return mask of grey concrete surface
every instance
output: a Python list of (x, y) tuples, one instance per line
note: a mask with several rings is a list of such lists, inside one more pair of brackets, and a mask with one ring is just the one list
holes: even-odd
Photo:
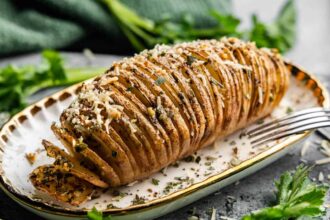
[[(196, 215), (203, 219), (210, 219), (209, 210), (213, 208), (217, 208), (217, 219), (221, 219), (221, 216), (227, 216), (236, 219), (245, 214), (253, 210), (269, 205), (274, 199), (274, 179), (279, 177), (282, 172), (293, 169), (301, 162), (300, 151), (301, 146), (298, 146), (292, 153), (285, 156), (279, 160), (258, 172), (240, 181), (236, 184), (231, 185), (190, 205), (160, 218), (160, 220), (181, 219), (187, 219), (191, 214), (192, 210), (196, 209)], [(300, 0), (295, 2), (297, 3), (299, 12), (298, 35), (297, 43), (292, 51), (286, 55), (296, 63), (317, 74), (325, 83), (330, 82), (330, 0)], [(283, 1), (267, 0), (234, 0), (236, 14), (240, 16), (244, 21), (244, 26), (249, 26), (248, 17), (253, 12), (257, 12), (263, 20), (269, 21), (274, 17)], [(34, 219), (39, 220), (41, 218), (29, 212), (22, 208), (10, 199), (0, 191), (0, 219)], [(89, 63), (96, 66), (110, 66), (113, 60), (118, 58), (105, 55), (97, 55), (95, 59), (91, 62), (87, 60), (84, 56), (77, 54), (67, 54), (67, 60), (74, 66), (83, 66)], [(4, 59), (0, 61), (0, 67), (9, 63), (25, 64), (38, 62), (39, 57), (35, 55), (29, 55), (27, 56)], [(319, 152), (316, 145), (313, 145), (305, 158), (308, 163), (312, 164), (314, 160), (322, 157)], [(321, 170), (326, 176), (330, 174), (330, 165), (315, 166), (311, 176), (316, 178)], [(55, 91), (53, 90), (48, 90), (33, 97), (30, 101), (38, 100), (42, 96)], [(322, 138), (314, 134), (309, 139), (309, 141), (321, 140)], [(329, 211), (324, 219), (330, 219)], [(330, 203), (329, 195), (326, 203)], [(327, 178), (325, 182), (330, 183)]]

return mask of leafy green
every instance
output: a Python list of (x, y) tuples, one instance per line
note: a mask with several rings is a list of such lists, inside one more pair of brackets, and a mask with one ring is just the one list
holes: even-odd
[(118, 0), (102, 0), (117, 20), (119, 25), (131, 43), (137, 50), (141, 50), (152, 47), (156, 44), (168, 44), (192, 40), (196, 39), (219, 38), (223, 36), (228, 36), (243, 37), (256, 42), (258, 46), (278, 48), (281, 52), (285, 52), (293, 46), (295, 38), (296, 13), (293, 0), (289, 0), (283, 7), (274, 23), (268, 25), (260, 22), (256, 15), (253, 16), (253, 30), (240, 32), (238, 29), (240, 22), (238, 18), (230, 14), (221, 14), (217, 11), (211, 9), (210, 14), (214, 19), (217, 25), (209, 28), (199, 28), (195, 27), (195, 21), (191, 14), (184, 14), (180, 22), (173, 22), (169, 16), (163, 16), (162, 20), (158, 22), (139, 16), (134, 10), (127, 7)]
[(105, 217), (103, 216), (102, 212), (98, 211), (94, 206), (93, 209), (87, 213), (87, 216), (89, 220), (112, 220), (112, 217), (110, 215)]
[(325, 210), (323, 204), (328, 188), (326, 184), (318, 185), (313, 182), (308, 178), (311, 168), (303, 165), (299, 165), (295, 173), (285, 172), (276, 183), (277, 193), (277, 205), (259, 210), (252, 213), (243, 217), (242, 220), (261, 220), (265, 219), (270, 220), (302, 219), (308, 219), (309, 217), (313, 217), (322, 216)]
[(26, 107), (27, 103), (27, 97), (41, 89), (48, 87), (70, 85), (85, 80), (98, 74), (104, 71), (106, 68), (87, 68), (67, 69), (65, 68), (63, 59), (58, 52), (50, 50), (46, 50), (42, 52), (42, 64), (38, 66), (28, 66), (18, 67), (13, 65), (9, 65), (1, 69), (0, 70), (0, 112), (8, 112), (12, 114)]
[(280, 50), (278, 51), (284, 52), (288, 51), (294, 44), (296, 36), (296, 11), (294, 5), (294, 0), (288, 0), (273, 23), (268, 25), (264, 24), (260, 21), (256, 15), (252, 16), (253, 27), (249, 35), (249, 39), (256, 42), (257, 45), (261, 47), (276, 48)]

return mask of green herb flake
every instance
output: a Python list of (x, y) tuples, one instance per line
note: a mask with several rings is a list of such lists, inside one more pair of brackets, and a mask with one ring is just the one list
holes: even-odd
[(288, 114), (293, 112), (293, 109), (291, 107), (287, 107), (286, 112)]
[(195, 57), (191, 56), (187, 56), (187, 63), (189, 66), (193, 64), (192, 63), (197, 59)]
[(166, 80), (164, 77), (160, 76), (155, 80), (155, 83), (159, 86), (167, 81)]
[(116, 158), (118, 153), (116, 152), (118, 151), (112, 151), (112, 157)]
[(191, 162), (195, 160), (194, 156), (191, 155), (185, 158), (184, 159), (185, 162)]
[(154, 178), (153, 177), (151, 181), (153, 185), (159, 185), (159, 180)]
[(195, 160), (196, 163), (199, 163), (201, 161), (201, 157), (199, 156), (197, 156)]
[(144, 204), (145, 202), (145, 198), (141, 197), (136, 194), (134, 200), (133, 198), (132, 202), (133, 205)]
[(131, 92), (134, 88), (134, 86), (128, 86), (126, 89), (126, 91)]

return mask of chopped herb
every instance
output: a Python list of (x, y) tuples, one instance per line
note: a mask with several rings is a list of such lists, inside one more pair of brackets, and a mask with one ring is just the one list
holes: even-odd
[(179, 91), (178, 96), (180, 99), (180, 100), (184, 100), (184, 95), (181, 91), (180, 93)]
[(195, 157), (192, 155), (189, 156), (185, 158), (184, 159), (185, 162), (191, 162), (195, 160)]
[(201, 157), (199, 156), (197, 156), (195, 160), (196, 163), (199, 163), (201, 161)]
[(159, 180), (154, 178), (152, 178), (152, 184), (155, 185), (159, 185)]
[(262, 119), (259, 120), (255, 123), (259, 124), (263, 124), (264, 122), (264, 120)]
[(177, 162), (176, 161), (173, 165), (173, 167), (178, 168), (179, 167), (179, 163)]
[(271, 102), (273, 102), (274, 101), (274, 97), (273, 93), (270, 93), (269, 100)]
[(210, 156), (206, 156), (206, 160), (209, 160), (213, 162), (213, 161), (217, 159), (216, 157)]
[(189, 55), (188, 57), (187, 55), (187, 63), (189, 66), (193, 64), (192, 63), (197, 59), (194, 57)]
[(79, 153), (83, 151), (83, 150), (87, 148), (87, 145), (83, 143), (78, 143), (80, 144), (75, 145), (75, 148), (74, 146), (75, 151)]
[(107, 209), (116, 209), (119, 208), (111, 203), (107, 205)]
[(286, 112), (288, 114), (293, 112), (293, 109), (291, 107), (287, 107)]
[(145, 202), (145, 198), (141, 197), (136, 194), (134, 200), (133, 198), (132, 202), (133, 205), (144, 204)]
[(126, 90), (127, 91), (131, 92), (134, 88), (134, 86), (128, 86)]
[(212, 161), (207, 161), (209, 162), (205, 162), (204, 165), (207, 166), (211, 166), (212, 165)]
[(229, 143), (231, 146), (236, 145), (236, 142), (234, 140)]
[(164, 77), (160, 76), (155, 80), (155, 83), (159, 86), (165, 82), (166, 80)]
[(116, 158), (118, 153), (116, 151), (112, 151), (112, 157)]

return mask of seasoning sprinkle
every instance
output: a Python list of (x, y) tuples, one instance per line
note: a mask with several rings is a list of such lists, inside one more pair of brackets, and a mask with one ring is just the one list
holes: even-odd
[(288, 114), (293, 112), (293, 109), (291, 107), (287, 107), (286, 112)]
[(152, 178), (152, 184), (155, 185), (159, 185), (159, 180), (154, 178)]
[(187, 59), (187, 64), (190, 66), (196, 59), (196, 58), (192, 56), (188, 56)]
[(155, 83), (159, 86), (167, 81), (166, 80), (164, 77), (160, 76), (155, 80)]

